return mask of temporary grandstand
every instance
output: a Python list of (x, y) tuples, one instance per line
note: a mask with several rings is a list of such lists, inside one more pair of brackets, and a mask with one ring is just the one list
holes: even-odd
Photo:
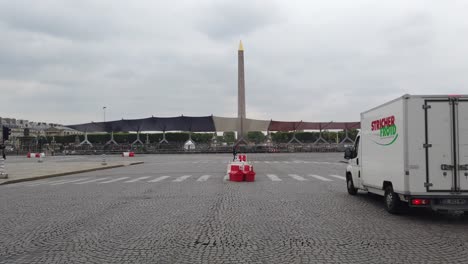
[[(104, 122), (96, 122), (74, 125), (69, 125), (68, 127), (85, 133), (104, 132), (108, 133), (121, 132), (157, 132), (181, 131), (186, 132), (215, 132), (238, 131), (241, 125), (240, 119), (238, 118), (211, 116), (192, 117), (183, 115), (175, 117), (152, 117), (140, 119), (126, 119)], [(246, 118), (242, 120), (242, 128), (244, 133), (253, 131), (274, 132), (292, 132), (308, 130), (312, 130), (319, 131), (320, 136), (315, 143), (327, 143), (321, 136), (322, 131), (327, 130), (344, 130), (346, 133), (350, 130), (360, 128), (360, 122), (314, 122), (292, 121), (259, 120)], [(342, 141), (353, 141), (347, 137)], [(291, 141), (295, 141), (300, 142), (294, 137)]]

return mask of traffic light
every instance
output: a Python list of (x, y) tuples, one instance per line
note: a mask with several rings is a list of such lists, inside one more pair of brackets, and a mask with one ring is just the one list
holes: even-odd
[(11, 129), (7, 127), (4, 126), (3, 129), (3, 141), (4, 141), (8, 140), (10, 135), (11, 135)]

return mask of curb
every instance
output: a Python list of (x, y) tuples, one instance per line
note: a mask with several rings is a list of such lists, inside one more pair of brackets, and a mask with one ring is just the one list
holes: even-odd
[(142, 164), (145, 162), (133, 162), (127, 165), (123, 164), (119, 165), (115, 165), (104, 167), (100, 167), (89, 169), (73, 171), (66, 172), (53, 174), (43, 175), (34, 177), (18, 179), (6, 181), (2, 183), (0, 183), (0, 185), (4, 185), (9, 184), (22, 182), (31, 181), (49, 178), (64, 176), (83, 173), (103, 170), (116, 168), (130, 166)]

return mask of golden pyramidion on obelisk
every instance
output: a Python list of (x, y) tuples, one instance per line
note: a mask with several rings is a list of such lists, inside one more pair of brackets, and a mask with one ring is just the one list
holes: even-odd
[(239, 47), (240, 48), (237, 50), (242, 51), (244, 50), (243, 45), (241, 40), (240, 39)]

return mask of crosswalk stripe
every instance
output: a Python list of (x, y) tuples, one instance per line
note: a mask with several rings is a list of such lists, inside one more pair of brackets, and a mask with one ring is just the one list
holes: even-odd
[(212, 175), (205, 175), (201, 176), (201, 177), (196, 180), (198, 181), (204, 181), (208, 180), (211, 176)]
[(265, 175), (273, 181), (282, 181), (277, 175), (271, 174), (269, 174)]
[(72, 180), (64, 181), (57, 183), (53, 183), (49, 185), (55, 186), (53, 185), (59, 185), (63, 184), (76, 182), (86, 180), (90, 178), (80, 178), (82, 179), (78, 179)]
[(342, 180), (346, 180), (346, 178), (342, 176), (338, 175), (337, 175), (331, 174), (333, 175), (329, 175), (329, 176), (337, 178)]
[(83, 182), (78, 182), (73, 184), (84, 184), (98, 181), (107, 179), (110, 177), (103, 177), (105, 178), (100, 178), (87, 181)]
[(269, 161), (265, 161), (263, 162), (269, 164), (271, 162)]
[(300, 181), (306, 181), (308, 180), (303, 177), (296, 174), (289, 174), (288, 176), (292, 177), (292, 178), (297, 180)]
[(48, 184), (55, 183), (64, 182), (68, 180), (66, 179), (60, 179), (62, 180), (50, 181), (44, 181), (35, 183), (31, 183), (26, 186), (36, 186), (44, 184)]
[(141, 180), (151, 178), (148, 176), (143, 176), (145, 177), (140, 177), (127, 181), (124, 182), (126, 183), (131, 183), (136, 182)]
[(98, 183), (101, 184), (110, 183), (115, 182), (126, 179), (131, 178), (129, 177), (121, 177), (119, 178), (113, 179), (108, 181), (100, 182)]
[(331, 181), (333, 180), (317, 175), (308, 175), (310, 176), (317, 179), (324, 181)]
[(147, 181), (151, 183), (155, 182), (158, 182), (168, 178), (170, 178), (170, 176), (162, 176), (160, 177), (159, 177), (155, 179), (149, 181)]
[(16, 184), (16, 186), (35, 186), (47, 183), (49, 181), (41, 181), (39, 182), (32, 182), (34, 183), (29, 182)]
[(187, 179), (193, 175), (183, 175), (185, 176), (181, 176), (174, 180), (172, 181), (175, 182), (181, 182)]
[(292, 163), (289, 161), (283, 161), (284, 163), (288, 164)]

